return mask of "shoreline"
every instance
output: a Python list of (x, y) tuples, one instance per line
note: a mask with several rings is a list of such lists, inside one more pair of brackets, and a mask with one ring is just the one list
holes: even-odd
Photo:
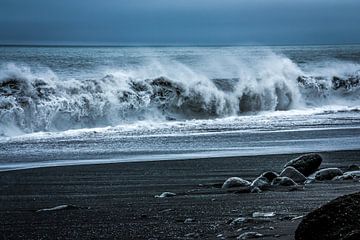
[[(224, 153), (228, 152), (229, 154), (219, 154), (213, 157), (209, 157), (209, 155), (214, 155), (213, 152), (207, 152), (203, 154), (199, 153), (196, 157), (194, 153), (186, 154), (174, 154), (154, 155), (147, 159), (136, 156), (132, 158), (126, 159), (96, 159), (66, 160), (58, 160), (43, 162), (39, 162), (40, 165), (25, 167), (10, 167), (15, 165), (19, 166), (36, 165), (32, 163), (25, 163), (5, 164), (2, 165), (9, 166), (4, 168), (0, 165), (0, 173), (5, 172), (19, 171), (44, 168), (69, 167), (99, 165), (115, 164), (134, 163), (158, 162), (165, 161), (193, 161), (207, 159), (215, 160), (224, 158), (228, 159), (246, 157), (261, 157), (277, 155), (293, 155), (297, 154), (300, 155), (312, 152), (322, 153), (333, 152), (345, 152), (360, 151), (360, 149), (351, 148), (351, 149), (338, 150), (330, 151), (327, 150), (311, 151), (277, 152), (265, 154), (262, 153), (258, 155), (256, 154), (243, 154), (235, 155), (229, 153), (232, 151), (221, 151)], [(180, 157), (184, 155), (193, 155), (193, 157)], [(239, 152), (237, 149), (232, 152)], [(173, 156), (173, 158), (169, 158), (169, 156)]]
[[(105, 164), (49, 167), (0, 172), (0, 219), (2, 219), (0, 234), (4, 239), (117, 239), (221, 239), (221, 235), (227, 239), (234, 239), (246, 229), (263, 233), (263, 239), (292, 239), (302, 216), (330, 200), (342, 195), (360, 191), (359, 182), (347, 181), (336, 182), (327, 181), (306, 185), (304, 189), (296, 191), (269, 191), (255, 194), (251, 193), (233, 194), (216, 187), (229, 177), (237, 176), (250, 180), (268, 170), (280, 171), (285, 163), (300, 154), (276, 154), (271, 155), (207, 158), (202, 159), (113, 163)], [(360, 162), (360, 150), (346, 151), (320, 152), (324, 159), (322, 167), (344, 167)], [(234, 218), (251, 216), (255, 211), (262, 212), (274, 212), (276, 217), (266, 220), (257, 219), (235, 226), (229, 224)], [(73, 205), (79, 207), (74, 209), (44, 212), (35, 212), (40, 209), (56, 207), (64, 204)], [(176, 193), (176, 197), (166, 198), (153, 197), (167, 191)]]

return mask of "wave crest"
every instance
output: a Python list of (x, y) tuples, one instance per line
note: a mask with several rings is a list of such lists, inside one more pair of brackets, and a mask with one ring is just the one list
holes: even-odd
[[(273, 56), (252, 68), (247, 65), (247, 71), (243, 71), (241, 76), (236, 78), (210, 78), (195, 72), (191, 68), (178, 64), (165, 69), (161, 65), (161, 71), (134, 70), (130, 71), (115, 72), (99, 79), (59, 79), (52, 71), (34, 74), (31, 69), (10, 64), (0, 70), (0, 124), (3, 130), (0, 134), (9, 135), (8, 129), (19, 129), (24, 132), (63, 130), (67, 129), (111, 125), (146, 119), (178, 120), (202, 118), (211, 118), (242, 114), (251, 112), (266, 111), (287, 110), (302, 106), (321, 104), (338, 98), (346, 102), (348, 98), (358, 100), (358, 91), (360, 83), (360, 71), (341, 76), (310, 76), (305, 73), (295, 64), (285, 57)], [(179, 74), (167, 74), (175, 69)]]

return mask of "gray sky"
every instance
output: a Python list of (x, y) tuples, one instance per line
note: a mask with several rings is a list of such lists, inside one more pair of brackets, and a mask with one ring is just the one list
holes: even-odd
[(360, 0), (355, 0), (0, 0), (0, 43), (29, 44), (327, 44), (360, 43)]

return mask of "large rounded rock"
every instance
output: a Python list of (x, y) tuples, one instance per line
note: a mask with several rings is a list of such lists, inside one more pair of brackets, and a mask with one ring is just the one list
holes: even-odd
[(256, 187), (260, 189), (260, 190), (264, 190), (269, 188), (270, 187), (270, 183), (268, 179), (264, 177), (260, 176), (254, 180), (251, 184), (251, 188), (256, 188)]
[(290, 178), (296, 182), (299, 183), (303, 183), (308, 179), (305, 176), (293, 167), (289, 166), (290, 167), (286, 167), (280, 174), (281, 177), (286, 177)]
[(354, 179), (360, 179), (360, 171), (348, 171), (350, 172), (345, 172), (344, 175), (344, 177), (350, 177)]
[(330, 202), (308, 214), (299, 225), (295, 233), (295, 240), (316, 240), (320, 239), (333, 240), (344, 240), (359, 239), (360, 219), (360, 192), (357, 193), (343, 196)]
[(322, 169), (316, 172), (315, 171), (314, 178), (319, 181), (327, 180), (331, 180), (336, 177), (338, 176), (342, 176), (343, 174), (343, 173), (340, 169), (336, 168), (324, 168), (326, 169)]
[(322, 157), (318, 154), (305, 154), (288, 162), (284, 167), (285, 168), (291, 166), (293, 167), (303, 174), (303, 175), (308, 176), (313, 173), (318, 169), (322, 162)]
[(248, 181), (238, 177), (232, 177), (228, 179), (227, 179), (222, 186), (223, 189), (238, 187), (246, 187), (250, 186), (251, 183)]
[(261, 177), (263, 177), (267, 178), (269, 182), (272, 182), (274, 178), (278, 177), (279, 175), (278, 173), (270, 171), (268, 171), (263, 173), (262, 172)]
[(274, 179), (273, 180), (271, 184), (274, 186), (294, 186), (298, 185), (290, 178), (286, 177), (278, 177)]

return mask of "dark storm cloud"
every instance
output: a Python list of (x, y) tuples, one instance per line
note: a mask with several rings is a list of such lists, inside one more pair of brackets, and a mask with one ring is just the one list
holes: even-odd
[(354, 0), (252, 0), (122, 0), (88, 0), (84, 1), (68, 0), (0, 0), (0, 43), (53, 43), (84, 44), (120, 44), (124, 43), (145, 44), (216, 44), (253, 43), (257, 44), (352, 43), (360, 42), (360, 33), (358, 25), (360, 21), (360, 1)]

